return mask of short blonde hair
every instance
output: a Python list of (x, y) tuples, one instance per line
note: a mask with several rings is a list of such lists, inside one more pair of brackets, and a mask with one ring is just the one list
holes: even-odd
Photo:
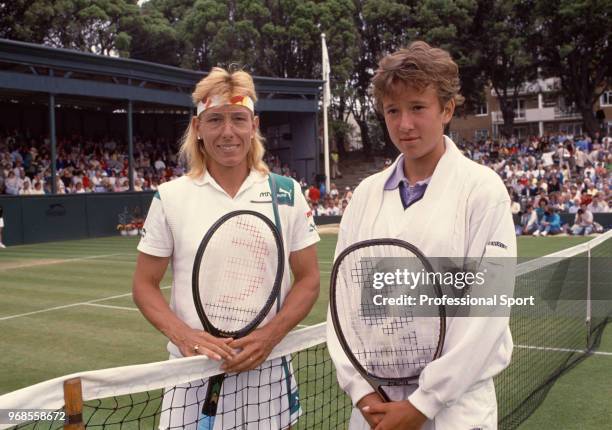
[(429, 86), (433, 86), (436, 90), (440, 104), (442, 108), (451, 100), (455, 100), (457, 106), (463, 102), (463, 97), (459, 94), (460, 84), (457, 64), (453, 61), (449, 53), (443, 49), (435, 48), (422, 41), (415, 41), (407, 47), (387, 55), (380, 60), (372, 81), (372, 91), (375, 101), (375, 108), (382, 113), (382, 102), (383, 98), (395, 92), (398, 84), (414, 87), (419, 90), (423, 90)]
[[(236, 96), (249, 96), (255, 103), (257, 99), (254, 83), (250, 74), (241, 70), (231, 72), (219, 67), (214, 67), (207, 76), (198, 82), (192, 94), (192, 100), (195, 105), (212, 96), (220, 96), (227, 99)], [(187, 175), (193, 178), (197, 178), (206, 172), (207, 155), (201, 142), (198, 142), (196, 129), (193, 124), (191, 120), (183, 136), (179, 153), (181, 159), (186, 162), (188, 169)], [(265, 150), (263, 143), (263, 138), (257, 129), (251, 143), (251, 147), (247, 156), (248, 168), (256, 170), (263, 174), (267, 174), (269, 170), (267, 166), (263, 161)]]

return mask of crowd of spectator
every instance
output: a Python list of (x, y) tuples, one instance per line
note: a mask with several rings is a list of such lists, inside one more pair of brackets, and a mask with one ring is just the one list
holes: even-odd
[[(517, 225), (517, 234), (547, 235), (561, 233), (588, 234), (599, 229), (592, 214), (610, 211), (612, 180), (609, 173), (612, 166), (612, 137), (597, 134), (593, 137), (587, 136), (556, 135), (519, 140), (515, 138), (474, 142), (463, 142), (459, 146), (466, 156), (495, 170), (504, 181), (512, 200), (512, 211), (520, 221)], [(75, 134), (58, 138), (55, 166), (57, 174), (56, 193), (117, 192), (129, 190), (127, 143), (110, 137), (94, 139)], [(25, 195), (51, 194), (51, 157), (49, 139), (35, 139), (17, 131), (0, 134), (0, 194)], [(134, 191), (155, 190), (160, 184), (183, 175), (185, 171), (178, 159), (176, 144), (162, 138), (150, 139), (134, 137)], [(310, 186), (303, 177), (298, 179), (296, 171), (273, 154), (267, 154), (264, 160), (274, 173), (292, 177), (298, 181), (315, 215), (342, 215), (352, 195), (350, 186), (340, 190), (332, 183), (329, 190), (325, 190), (324, 181), (311, 179)], [(575, 214), (572, 226), (562, 224), (559, 213)]]
[(314, 183), (303, 190), (304, 194), (314, 216), (341, 216), (346, 208), (353, 195), (351, 188), (348, 186), (341, 192), (333, 182), (330, 185), (329, 193), (325, 188), (325, 184), (322, 182), (318, 184)]
[[(561, 233), (588, 234), (602, 229), (593, 219), (593, 214), (610, 212), (612, 178), (609, 173), (612, 166), (612, 137), (598, 134), (592, 137), (585, 135), (576, 136), (568, 135), (545, 136), (541, 138), (535, 137), (524, 140), (512, 139), (496, 141), (489, 140), (476, 143), (465, 143), (460, 147), (468, 157), (493, 169), (501, 176), (506, 185), (512, 201), (512, 213), (518, 217), (517, 234), (529, 234), (537, 236), (543, 236)], [(563, 224), (559, 213), (569, 213), (574, 215), (573, 222)]]
[[(66, 194), (96, 192), (120, 192), (129, 190), (127, 143), (108, 137), (100, 139), (87, 138), (77, 134), (57, 138), (56, 176), (56, 194)], [(48, 139), (38, 139), (28, 137), (18, 131), (0, 134), (0, 194), (21, 195), (34, 195), (51, 194), (52, 182), (51, 148)], [(183, 175), (184, 170), (177, 161), (176, 150), (166, 139), (141, 139), (137, 137), (134, 140), (134, 191), (155, 190), (162, 183)]]

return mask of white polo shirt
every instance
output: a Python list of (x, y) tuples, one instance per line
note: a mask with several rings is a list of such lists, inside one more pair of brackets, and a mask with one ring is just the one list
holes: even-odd
[[(202, 325), (197, 315), (193, 301), (192, 288), (192, 272), (196, 251), (205, 234), (218, 219), (229, 212), (239, 210), (253, 210), (261, 213), (274, 222), (274, 218), (268, 176), (252, 170), (233, 199), (227, 194), (207, 171), (201, 178), (195, 179), (185, 176), (161, 185), (152, 202), (144, 226), (144, 236), (137, 247), (139, 251), (150, 255), (162, 257), (171, 257), (173, 279), (170, 306), (177, 316), (191, 327), (201, 329)], [(282, 234), (285, 251), (285, 270), (281, 290), (281, 304), (291, 288), (290, 268), (288, 260), (290, 253), (306, 248), (320, 240), (309, 208), (302, 194), (298, 183), (292, 180), (294, 188), (292, 194), (293, 206), (279, 202), (278, 209), (282, 227)], [(177, 347), (169, 341), (167, 350), (175, 357), (181, 356)], [(274, 306), (264, 323), (277, 313)], [(284, 190), (279, 186), (278, 195), (291, 190)]]

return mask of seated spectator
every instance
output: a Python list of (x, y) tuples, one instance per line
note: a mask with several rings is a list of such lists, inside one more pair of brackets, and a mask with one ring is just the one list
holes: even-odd
[(349, 203), (351, 199), (353, 194), (351, 187), (347, 186), (345, 188), (345, 194), (344, 192), (343, 200), (345, 200)]
[(561, 225), (561, 219), (559, 215), (556, 211), (552, 206), (547, 206), (544, 215), (544, 219), (540, 223), (539, 228), (532, 235), (537, 236), (541, 235), (543, 236), (559, 234), (562, 230)]
[(593, 213), (606, 213), (610, 212), (610, 209), (607, 202), (603, 200), (602, 195), (598, 193), (594, 195), (592, 200), (590, 204), (587, 206), (588, 210)]
[(85, 190), (82, 183), (80, 181), (76, 183), (74, 188), (73, 193), (78, 194), (85, 193)]
[(323, 214), (329, 216), (336, 216), (340, 215), (340, 208), (334, 205), (334, 204), (333, 200), (329, 199), (327, 199), (325, 203), (325, 206), (323, 210)]
[(331, 183), (330, 186), (329, 196), (333, 199), (339, 197), (339, 192), (335, 183)]
[(30, 185), (30, 182), (28, 181), (26, 182), (24, 182), (23, 188), (20, 190), (19, 195), (31, 195), (33, 194), (33, 190)]
[(571, 233), (575, 235), (586, 235), (590, 234), (593, 230), (594, 226), (593, 218), (593, 214), (588, 210), (586, 205), (582, 204), (580, 208), (576, 213), (573, 226), (571, 228)]
[(537, 220), (538, 226), (541, 226), (545, 216), (546, 207), (548, 204), (548, 202), (546, 198), (540, 198), (538, 201), (538, 206), (535, 210), (537, 216)]
[(35, 181), (34, 183), (34, 187), (32, 191), (32, 195), (44, 195), (45, 193), (43, 186), (41, 181)]
[(346, 200), (342, 200), (341, 202), (340, 211), (340, 215), (342, 215), (346, 209), (348, 205), (348, 201)]
[(313, 203), (314, 205), (318, 205), (321, 195), (319, 188), (314, 184), (312, 184), (308, 189), (306, 195), (307, 200)]
[(538, 230), (539, 226), (537, 220), (537, 214), (532, 205), (528, 204), (525, 212), (521, 216), (520, 220), (520, 224), (517, 228), (517, 235), (528, 235), (532, 234)]
[(19, 195), (20, 189), (20, 181), (13, 170), (10, 170), (4, 184), (5, 186), (5, 190), (6, 194), (15, 195)]

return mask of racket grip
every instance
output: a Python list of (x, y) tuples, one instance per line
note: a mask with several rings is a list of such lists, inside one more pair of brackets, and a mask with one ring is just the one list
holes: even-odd
[(213, 422), (216, 414), (221, 391), (221, 388), (225, 375), (221, 374), (213, 376), (209, 379), (204, 403), (202, 407), (202, 417), (213, 417)]

